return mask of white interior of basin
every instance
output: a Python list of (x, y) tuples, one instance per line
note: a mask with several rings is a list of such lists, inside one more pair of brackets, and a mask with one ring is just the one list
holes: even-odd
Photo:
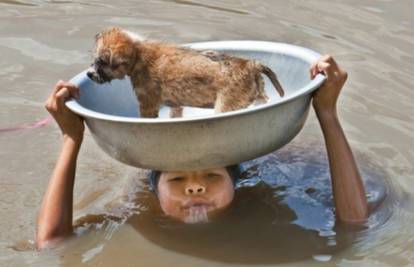
[[(309, 75), (309, 67), (311, 62), (317, 59), (319, 55), (307, 49), (290, 45), (284, 44), (266, 42), (244, 41), (224, 41), (220, 42), (211, 42), (188, 44), (195, 49), (211, 49), (246, 58), (255, 59), (270, 67), (277, 75), (280, 82), (285, 91), (285, 96), (281, 98), (266, 76), (263, 76), (265, 81), (265, 90), (269, 99), (268, 103), (260, 105), (252, 105), (243, 111), (252, 110), (286, 101), (301, 94), (307, 93), (323, 81), (323, 76), (311, 81)], [(121, 80), (114, 80), (109, 83), (99, 85), (93, 82), (87, 77), (84, 71), (71, 80), (81, 86), (81, 96), (80, 100), (68, 103), (69, 108), (80, 114), (95, 117), (100, 117), (105, 116), (109, 119), (129, 118), (139, 119), (138, 103), (130, 82), (129, 78)], [(215, 114), (213, 109), (205, 109), (190, 107), (184, 107), (183, 119), (185, 118), (221, 116), (222, 114)], [(164, 106), (160, 109), (159, 118), (151, 120), (162, 120), (169, 119), (169, 108)], [(224, 114), (238, 112), (244, 110), (238, 110)]]

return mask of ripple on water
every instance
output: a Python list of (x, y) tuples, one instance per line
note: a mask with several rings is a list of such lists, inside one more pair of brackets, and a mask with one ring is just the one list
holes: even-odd
[(0, 0), (0, 4), (5, 4), (21, 6), (27, 6), (31, 7), (33, 6), (37, 6), (36, 4), (19, 1), (13, 0)]
[(249, 12), (248, 11), (232, 8), (228, 8), (223, 6), (207, 4), (197, 2), (188, 0), (173, 0), (173, 2), (174, 2), (181, 5), (186, 5), (198, 7), (201, 7), (213, 10), (227, 12), (235, 14), (248, 15), (249, 15)]
[(174, 23), (170, 21), (165, 21), (158, 19), (155, 20), (145, 19), (134, 17), (113, 17), (107, 20), (107, 22), (108, 22), (115, 25), (119, 25), (142, 26), (169, 26), (174, 25)]
[(65, 65), (80, 64), (84, 64), (88, 62), (88, 56), (84, 53), (74, 50), (65, 50), (54, 48), (36, 41), (30, 38), (24, 37), (0, 37), (0, 46), (6, 47), (10, 49), (14, 49), (17, 50), (25, 56), (29, 57), (35, 60), (46, 61), (51, 63)]

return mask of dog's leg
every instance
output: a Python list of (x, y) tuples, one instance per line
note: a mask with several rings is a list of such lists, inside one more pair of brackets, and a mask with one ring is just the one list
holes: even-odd
[(257, 96), (254, 104), (255, 106), (267, 103), (268, 99), (268, 97), (265, 92), (265, 85), (263, 77), (259, 74), (256, 75), (255, 80), (257, 88)]
[(232, 111), (248, 107), (248, 106), (253, 102), (248, 99), (248, 96), (244, 97), (242, 96), (236, 97), (230, 94), (222, 93), (222, 92), (217, 95), (217, 96), (214, 108), (215, 108), (215, 113), (218, 113)]
[(268, 102), (268, 97), (265, 95), (260, 95), (262, 96), (258, 96), (258, 98), (254, 101), (254, 105), (256, 106), (264, 104)]
[(156, 95), (149, 95), (145, 92), (141, 92), (144, 90), (138, 90), (137, 99), (138, 97), (139, 104), (140, 116), (143, 118), (157, 118), (160, 106), (160, 101), (159, 97), (156, 97)]
[(183, 108), (179, 106), (180, 107), (170, 107), (170, 118), (177, 118), (182, 117), (183, 113)]
[(140, 113), (142, 118), (157, 118), (158, 116), (158, 109), (154, 109), (140, 108)]

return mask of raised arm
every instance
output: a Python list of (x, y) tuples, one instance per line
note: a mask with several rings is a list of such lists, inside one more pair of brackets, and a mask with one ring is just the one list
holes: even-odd
[(56, 85), (54, 90), (46, 102), (45, 106), (54, 118), (62, 131), (63, 141), (62, 149), (47, 187), (38, 216), (36, 236), (36, 245), (40, 250), (49, 244), (57, 242), (72, 234), (72, 221), (73, 191), (77, 157), (83, 138), (84, 127), (82, 118), (69, 111), (64, 103), (69, 97), (78, 97), (79, 91), (77, 87), (72, 84), (60, 81)]
[(327, 79), (321, 88), (316, 91), (313, 97), (313, 106), (319, 121), (324, 136), (329, 162), (334, 199), (337, 219), (347, 223), (364, 223), (368, 216), (368, 209), (366, 197), (362, 181), (353, 155), (339, 121), (336, 109), (336, 103), (340, 92), (347, 78), (347, 73), (337, 65), (334, 59), (330, 56), (326, 55), (312, 65), (310, 72), (312, 79), (319, 73), (324, 73)]

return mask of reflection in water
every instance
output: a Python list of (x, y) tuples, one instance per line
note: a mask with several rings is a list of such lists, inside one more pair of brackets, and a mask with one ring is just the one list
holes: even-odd
[(176, 251), (180, 253), (222, 262), (252, 264), (278, 263), (301, 260), (320, 254), (333, 255), (345, 246), (350, 244), (352, 232), (333, 234), (329, 236), (320, 236), (316, 230), (309, 230), (292, 223), (297, 218), (295, 212), (287, 205), (282, 203), (282, 198), (275, 196), (275, 191), (263, 182), (255, 186), (239, 188), (235, 196), (235, 200), (230, 207), (215, 217), (208, 224), (188, 225), (173, 221), (150, 209), (130, 218), (126, 223), (130, 224), (146, 238), (166, 249)]

